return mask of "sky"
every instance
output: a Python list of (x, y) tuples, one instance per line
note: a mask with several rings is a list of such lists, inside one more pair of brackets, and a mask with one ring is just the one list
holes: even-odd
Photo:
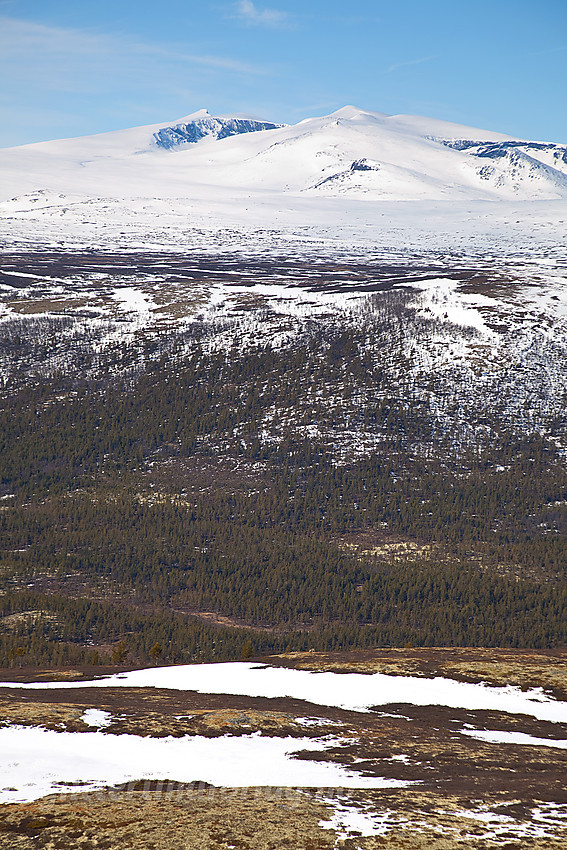
[(131, 0), (0, 0), (0, 147), (109, 131), (133, 126), (172, 121), (204, 107), (212, 114), (245, 113), (276, 122), (296, 123), (304, 118), (327, 114), (347, 104), (390, 114), (420, 114), (525, 138), (567, 143), (567, 0), (478, 0), (470, 4), (457, 0), (271, 0), (167, 0), (163, 3)]

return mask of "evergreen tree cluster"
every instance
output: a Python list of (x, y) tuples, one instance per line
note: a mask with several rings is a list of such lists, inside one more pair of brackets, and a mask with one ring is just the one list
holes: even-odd
[[(355, 331), (345, 331), (326, 339), (312, 337), (289, 351), (263, 347), (244, 353), (211, 351), (194, 343), (188, 355), (173, 345), (124, 381), (87, 381), (60, 375), (37, 385), (6, 387), (0, 412), (0, 664), (111, 663), (124, 654), (133, 661), (219, 660), (288, 649), (342, 649), (380, 645), (481, 645), (550, 647), (567, 643), (567, 477), (564, 460), (551, 442), (535, 434), (520, 437), (501, 429), (496, 415), (483, 445), (455, 446), (407, 384), (394, 383), (363, 351)], [(348, 433), (364, 434), (368, 447), (362, 452), (348, 452)], [(414, 544), (395, 552), (387, 544), (398, 541)]]

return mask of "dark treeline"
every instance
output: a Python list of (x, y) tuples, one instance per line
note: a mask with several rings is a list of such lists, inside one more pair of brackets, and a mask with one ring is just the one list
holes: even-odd
[[(172, 661), (238, 657), (249, 639), (257, 652), (381, 645), (452, 645), (555, 646), (567, 643), (567, 510), (567, 478), (564, 464), (552, 445), (539, 436), (519, 437), (500, 431), (494, 421), (489, 444), (454, 447), (449, 435), (442, 436), (409, 385), (393, 384), (361, 351), (355, 335), (345, 332), (326, 342), (311, 341), (291, 352), (259, 349), (244, 356), (205, 353), (197, 347), (189, 357), (168, 355), (149, 365), (132, 386), (83, 383), (65, 377), (5, 394), (0, 413), (0, 488), (7, 497), (0, 504), (0, 562), (4, 591), (0, 603), (0, 665), (24, 656), (28, 663), (85, 662), (110, 650), (96, 650), (125, 640), (132, 659), (143, 660), (157, 643), (162, 658)], [(347, 428), (373, 439), (371, 450), (337, 460), (341, 431)], [(190, 614), (210, 611), (264, 631), (204, 625)], [(391, 557), (378, 546), (393, 540), (414, 542), (413, 552)], [(376, 395), (359, 406), (356, 399), (362, 385)], [(307, 426), (317, 429), (316, 436), (303, 436)], [(13, 613), (44, 612), (15, 619)], [(361, 543), (370, 534), (375, 546)]]

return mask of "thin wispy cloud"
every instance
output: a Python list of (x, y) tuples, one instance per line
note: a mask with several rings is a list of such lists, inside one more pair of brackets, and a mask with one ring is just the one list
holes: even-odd
[(385, 73), (391, 73), (401, 68), (406, 67), (422, 64), (431, 61), (437, 57), (434, 55), (421, 58), (402, 62), (393, 64), (386, 69)]
[(261, 75), (265, 73), (265, 69), (227, 57), (202, 54), (187, 53), (182, 51), (174, 50), (163, 46), (143, 44), (135, 46), (134, 51), (142, 55), (151, 55), (171, 61), (182, 62), (199, 66), (207, 67), (211, 69), (228, 70), (244, 74)]
[(19, 78), (35, 79), (42, 87), (70, 91), (99, 90), (113, 76), (158, 76), (168, 67), (183, 65), (204, 71), (230, 71), (243, 74), (265, 74), (265, 69), (233, 59), (227, 55), (218, 56), (185, 50), (186, 45), (174, 44), (147, 43), (118, 34), (49, 26), (19, 19), (0, 17), (0, 73), (8, 79), (16, 73)]
[(381, 16), (365, 14), (318, 14), (302, 13), (298, 16), (302, 19), (314, 21), (320, 23), (328, 23), (343, 26), (353, 26), (360, 25), (377, 24), (381, 23), (383, 19)]
[(531, 53), (530, 55), (535, 56), (541, 56), (550, 55), (567, 51), (567, 45), (563, 45)]
[(231, 57), (229, 50), (219, 54), (200, 50), (189, 42), (164, 43), (120, 33), (89, 29), (57, 27), (0, 15), (0, 145), (5, 146), (100, 131), (130, 124), (152, 123), (169, 114), (185, 114), (197, 107), (208, 106), (222, 97), (235, 97), (235, 93), (257, 86), (272, 73), (270, 69)]
[(266, 8), (259, 8), (250, 0), (239, 0), (233, 5), (234, 12), (233, 16), (248, 25), (257, 26), (271, 27), (275, 28), (289, 25), (289, 15), (285, 12), (278, 10)]

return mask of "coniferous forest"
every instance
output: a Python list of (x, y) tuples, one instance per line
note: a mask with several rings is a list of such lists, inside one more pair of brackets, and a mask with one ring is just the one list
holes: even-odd
[[(567, 644), (567, 477), (564, 458), (553, 441), (537, 433), (504, 427), (497, 414), (483, 418), (483, 441), (458, 438), (449, 426), (443, 430), (411, 386), (365, 353), (356, 329), (328, 327), (281, 349), (261, 342), (252, 348), (215, 349), (197, 338), (152, 340), (116, 349), (94, 369), (95, 348), (80, 351), (79, 366), (40, 377), (13, 373), (3, 386), (0, 408), (0, 666), (135, 663), (231, 659), (287, 650), (423, 645), (554, 647)], [(29, 343), (14, 327), (5, 327), (3, 345), (24, 360)], [(364, 451), (348, 449), (354, 433), (366, 439)], [(49, 337), (42, 333), (35, 350)]]

